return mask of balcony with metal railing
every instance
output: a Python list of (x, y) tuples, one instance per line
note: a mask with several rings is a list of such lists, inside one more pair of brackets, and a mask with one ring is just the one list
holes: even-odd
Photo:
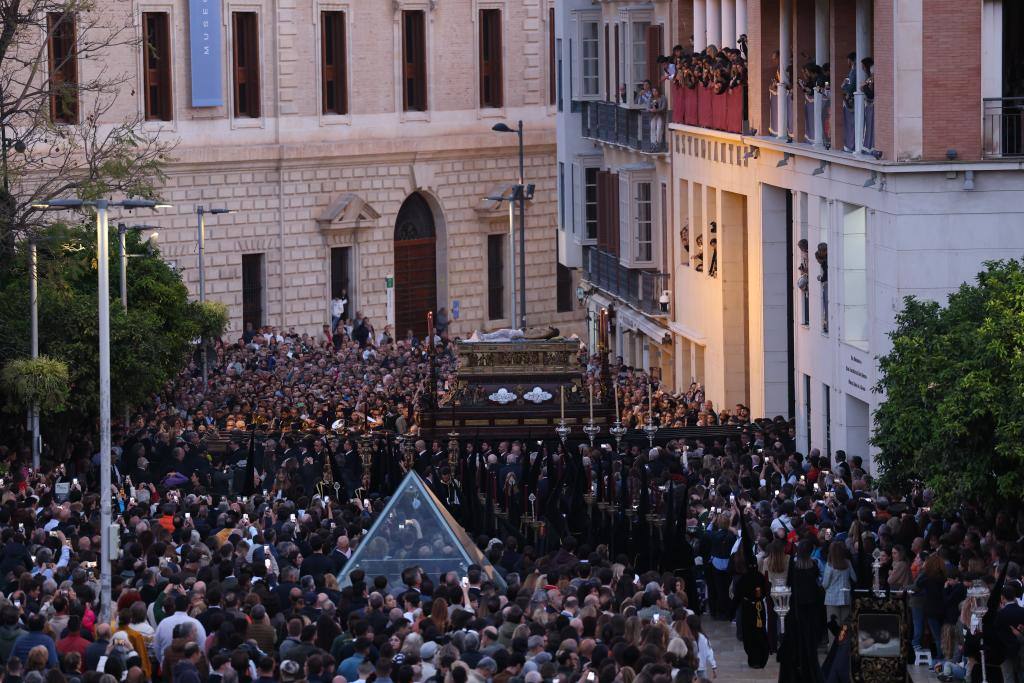
[(669, 289), (669, 274), (651, 270), (633, 269), (623, 266), (616, 255), (588, 245), (584, 250), (584, 278), (597, 287), (631, 305), (645, 313), (656, 316), (665, 316), (668, 312), (662, 310), (661, 298), (664, 291)]
[(989, 159), (1024, 157), (1024, 97), (1008, 97), (1004, 98), (983, 98), (983, 156)]
[(582, 125), (581, 131), (582, 137), (613, 145), (624, 147), (648, 154), (666, 154), (668, 150), (665, 134), (667, 111), (653, 111), (602, 101), (578, 101)]

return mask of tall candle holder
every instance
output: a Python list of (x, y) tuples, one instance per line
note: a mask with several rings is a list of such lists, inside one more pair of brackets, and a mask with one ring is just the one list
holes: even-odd
[(771, 583), (770, 594), (774, 607), (779, 619), (779, 635), (783, 634), (785, 629), (785, 618), (790, 609), (790, 600), (792, 593), (792, 589), (787, 585), (785, 576), (774, 576)]
[(592, 417), (588, 420), (588, 423), (583, 426), (582, 430), (588, 438), (590, 443), (590, 447), (593, 448), (594, 446), (595, 437), (599, 434), (601, 430), (600, 426), (596, 425)]
[(967, 596), (974, 599), (974, 605), (972, 609), (972, 628), (976, 622), (978, 630), (981, 640), (981, 645), (979, 649), (981, 653), (981, 661), (982, 683), (987, 683), (987, 676), (985, 656), (986, 644), (984, 642), (985, 634), (981, 627), (982, 621), (988, 610), (988, 600), (990, 596), (990, 591), (982, 579), (975, 579), (967, 591)]
[(571, 432), (571, 428), (567, 425), (563, 417), (555, 428), (556, 435), (557, 435), (564, 446), (566, 443), (568, 437)]
[(648, 422), (644, 424), (643, 429), (649, 441), (649, 447), (653, 449), (653, 446), (655, 435), (659, 428), (649, 417)]
[(616, 453), (620, 452), (621, 448), (621, 441), (628, 431), (628, 428), (623, 425), (620, 419), (617, 418), (609, 430), (610, 434), (615, 438), (616, 444)]

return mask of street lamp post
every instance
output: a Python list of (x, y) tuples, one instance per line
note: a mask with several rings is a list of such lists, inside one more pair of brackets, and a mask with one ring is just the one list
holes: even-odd
[[(126, 250), (126, 235), (128, 231), (134, 231), (153, 230), (150, 236), (150, 242), (154, 242), (158, 234), (156, 226), (136, 225), (129, 226), (123, 223), (118, 223), (119, 262), (120, 266), (120, 296), (123, 310), (126, 315), (128, 311), (127, 284), (127, 264), (128, 256)], [(130, 421), (130, 405), (126, 402), (124, 406), (124, 427), (127, 431)]]
[[(197, 218), (198, 260), (199, 282), (199, 302), (205, 302), (205, 277), (204, 262), (205, 240), (205, 214), (210, 213), (215, 215), (233, 213), (233, 211), (224, 207), (207, 208), (202, 205), (196, 205), (195, 210)], [(208, 381), (208, 364), (206, 340), (204, 335), (201, 343), (202, 347), (202, 369), (203, 393), (205, 394)]]
[[(38, 311), (38, 254), (36, 241), (32, 240), (30, 244), (30, 295), (31, 317), (31, 359), (37, 359), (39, 354)], [(39, 404), (34, 404), (31, 410), (32, 452), (33, 469), (38, 471), (40, 467), (40, 421), (39, 414), (40, 408)]]
[(101, 525), (101, 621), (109, 622), (111, 615), (112, 591), (112, 538), (111, 489), (111, 400), (110, 367), (109, 292), (109, 235), (108, 210), (112, 205), (129, 209), (144, 208), (164, 208), (168, 206), (152, 200), (128, 199), (115, 202), (106, 199), (88, 200), (74, 198), (53, 200), (33, 206), (38, 209), (78, 209), (91, 206), (96, 212), (98, 289), (100, 436), (100, 501)]
[(523, 123), (521, 119), (516, 129), (510, 128), (506, 123), (497, 123), (492, 127), (492, 131), (506, 133), (513, 132), (518, 135), (519, 155), (519, 172), (517, 189), (519, 205), (519, 279), (520, 283), (519, 292), (520, 303), (519, 308), (519, 329), (525, 329), (526, 325), (525, 257), (525, 203), (527, 199), (524, 182), (525, 171), (524, 166), (524, 140)]

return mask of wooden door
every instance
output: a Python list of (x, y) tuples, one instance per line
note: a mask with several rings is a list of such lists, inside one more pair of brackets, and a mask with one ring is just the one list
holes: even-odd
[(436, 303), (436, 246), (434, 237), (395, 242), (395, 270), (396, 332), (403, 338), (407, 329), (412, 329), (416, 337), (423, 338), (427, 330), (426, 317), (428, 312), (434, 311)]
[(427, 330), (426, 316), (428, 312), (436, 311), (437, 303), (436, 262), (436, 240), (432, 210), (420, 194), (414, 193), (408, 197), (401, 207), (396, 221), (394, 250), (396, 338), (403, 338), (410, 328), (419, 339), (425, 337)]

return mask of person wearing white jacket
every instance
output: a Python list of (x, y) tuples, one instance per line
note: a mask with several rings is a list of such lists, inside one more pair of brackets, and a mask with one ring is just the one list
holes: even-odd
[(692, 614), (687, 617), (687, 623), (696, 640), (696, 645), (698, 664), (696, 673), (698, 677), (712, 679), (717, 678), (717, 663), (715, 659), (714, 652), (710, 641), (703, 631), (699, 615)]

